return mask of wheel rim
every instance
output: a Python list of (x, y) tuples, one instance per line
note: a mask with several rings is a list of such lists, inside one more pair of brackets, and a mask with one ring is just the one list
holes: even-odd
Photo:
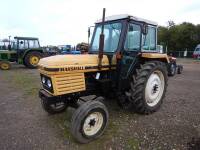
[(37, 65), (39, 61), (39, 57), (35, 56), (31, 56), (30, 59), (30, 63), (35, 66)]
[(64, 102), (60, 102), (58, 103), (52, 104), (50, 105), (51, 107), (54, 111), (59, 111), (65, 108), (65, 103)]
[(101, 128), (103, 124), (103, 115), (99, 112), (95, 112), (93, 113), (88, 116), (87, 117), (84, 122), (83, 129), (84, 134), (88, 136), (91, 136), (96, 134)]
[(9, 65), (5, 63), (2, 63), (1, 66), (2, 69), (5, 70), (9, 69)]
[(158, 104), (161, 99), (164, 92), (165, 81), (164, 76), (162, 72), (158, 70), (157, 70), (153, 72), (150, 76), (147, 82), (145, 90), (145, 98), (148, 106), (153, 107)]

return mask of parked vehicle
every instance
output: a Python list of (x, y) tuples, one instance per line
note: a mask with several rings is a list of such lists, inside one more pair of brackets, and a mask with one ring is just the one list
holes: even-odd
[(178, 66), (177, 61), (177, 59), (171, 55), (167, 57), (170, 59), (169, 60), (170, 64), (169, 62), (168, 69), (168, 75), (170, 76), (174, 76), (177, 72), (177, 74), (181, 74), (183, 70), (183, 66), (179, 64)]
[(198, 44), (195, 49), (193, 53), (193, 58), (195, 58), (200, 59), (200, 44)]
[(20, 64), (24, 64), (27, 68), (36, 68), (39, 61), (43, 56), (43, 50), (40, 46), (39, 40), (38, 38), (28, 37), (14, 37), (14, 40), (12, 41), (1, 41), (0, 52), (0, 67), (2, 70), (6, 70), (10, 69), (11, 65), (11, 62), (16, 62)]
[[(150, 114), (157, 111), (162, 104), (167, 88), (168, 69), (171, 65), (167, 54), (162, 54), (158, 52), (156, 48), (157, 30), (158, 25), (154, 22), (129, 15), (118, 15), (107, 17), (105, 19), (105, 8), (103, 14), (103, 18), (96, 22), (88, 54), (82, 55), (59, 55), (41, 59), (39, 65), (42, 88), (39, 92), (39, 96), (44, 110), (50, 114), (60, 113), (66, 110), (67, 107), (72, 107), (77, 108), (72, 117), (71, 126), (71, 132), (73, 136), (78, 142), (87, 143), (101, 136), (104, 132), (108, 124), (109, 116), (107, 108), (103, 102), (105, 97), (112, 95), (121, 107), (128, 110), (134, 110), (139, 113), (144, 114)], [(87, 99), (83, 97), (87, 95)]]
[(73, 46), (70, 45), (62, 45), (58, 46), (58, 47), (60, 51), (60, 54), (81, 54), (80, 50), (77, 50), (71, 47)]

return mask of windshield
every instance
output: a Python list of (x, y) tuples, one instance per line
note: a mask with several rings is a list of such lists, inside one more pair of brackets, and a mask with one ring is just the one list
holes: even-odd
[(196, 51), (199, 51), (200, 53), (200, 48), (196, 48), (195, 52)]
[[(105, 35), (104, 42), (104, 52), (113, 52), (117, 50), (117, 48), (119, 41), (120, 36), (122, 27), (122, 24), (120, 23), (110, 23), (112, 24), (108, 24), (104, 25), (104, 37)], [(101, 29), (102, 25), (98, 25), (96, 28), (94, 35), (94, 37), (93, 41), (91, 45), (91, 51), (98, 51), (99, 49), (99, 38), (101, 33)]]

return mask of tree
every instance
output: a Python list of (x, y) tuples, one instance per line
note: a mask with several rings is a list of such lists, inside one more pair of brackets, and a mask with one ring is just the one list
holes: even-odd
[(166, 45), (170, 51), (183, 51), (187, 49), (188, 50), (193, 50), (196, 46), (196, 45), (200, 43), (200, 25), (196, 25), (196, 27), (194, 24), (186, 22), (184, 22), (178, 25), (175, 25), (175, 23), (169, 21), (168, 24), (170, 24), (166, 27), (160, 26), (158, 29), (158, 44)]

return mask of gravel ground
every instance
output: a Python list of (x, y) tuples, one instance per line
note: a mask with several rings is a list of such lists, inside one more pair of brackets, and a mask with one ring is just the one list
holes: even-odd
[(184, 66), (184, 73), (171, 78), (169, 78), (169, 82), (166, 97), (160, 110), (154, 114), (145, 116), (136, 114), (132, 112), (128, 112), (121, 110), (111, 99), (106, 103), (109, 107), (110, 119), (109, 125), (104, 135), (99, 139), (88, 144), (79, 144), (74, 141), (69, 132), (69, 128), (71, 113), (75, 110), (71, 109), (62, 114), (50, 116), (45, 113), (41, 108), (40, 101), (37, 95), (38, 90), (40, 87), (38, 70), (33, 70), (25, 69), (24, 67), (16, 65), (9, 71), (0, 71), (0, 149), (14, 149), (18, 150), (29, 149), (89, 149), (143, 149), (148, 150), (167, 149), (195, 149), (200, 150), (200, 63), (189, 60), (179, 60)]

